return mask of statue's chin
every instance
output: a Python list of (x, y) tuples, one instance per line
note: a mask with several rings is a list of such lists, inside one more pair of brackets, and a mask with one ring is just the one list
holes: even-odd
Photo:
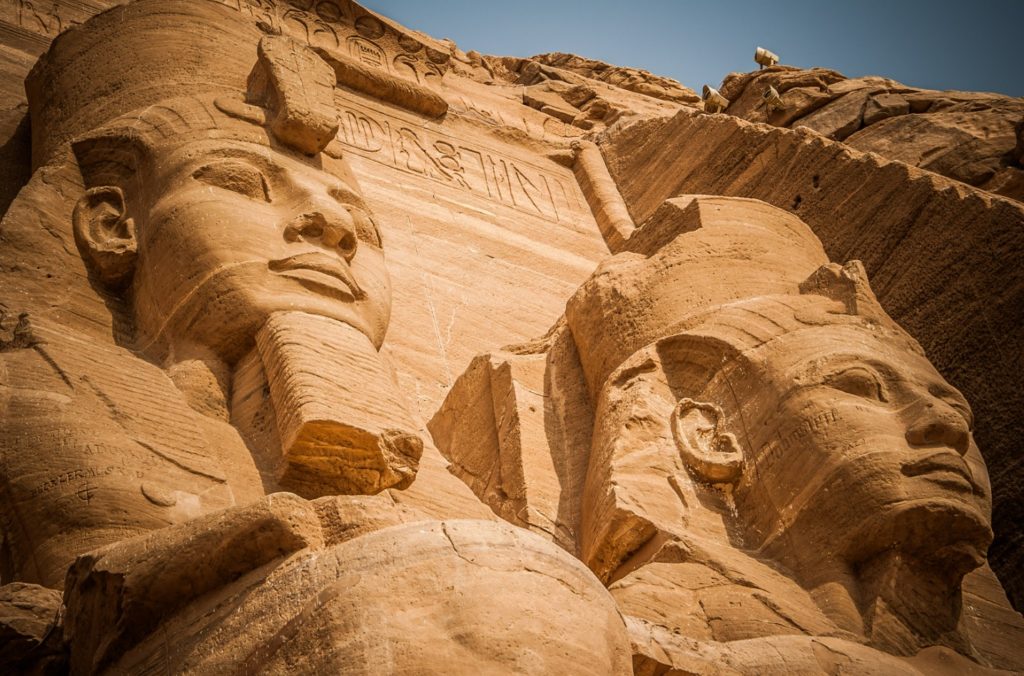
[[(142, 338), (139, 348), (146, 353), (147, 345), (172, 344), (184, 341), (206, 345), (227, 363), (234, 363), (252, 348), (255, 334), (271, 314), (278, 312), (295, 311), (329, 318), (351, 326), (365, 335), (376, 347), (382, 342), (389, 312), (386, 302), (371, 298), (358, 300), (343, 297), (329, 289), (322, 293), (309, 289), (303, 281), (259, 271), (235, 269), (232, 274), (219, 275), (192, 293), (173, 313), (168, 321), (139, 321), (142, 325), (151, 327), (150, 339)], [(137, 307), (135, 312), (155, 315), (154, 308)]]
[(908, 500), (895, 503), (866, 520), (848, 541), (847, 561), (859, 565), (884, 553), (896, 553), (915, 560), (957, 580), (984, 563), (987, 550), (993, 537), (989, 518), (980, 508), (959, 497), (944, 498)]

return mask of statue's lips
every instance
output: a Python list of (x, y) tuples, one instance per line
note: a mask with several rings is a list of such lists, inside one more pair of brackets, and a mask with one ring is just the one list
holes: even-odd
[(903, 465), (902, 472), (905, 476), (911, 477), (925, 475), (936, 475), (932, 477), (940, 484), (961, 488), (968, 488), (973, 492), (981, 493), (981, 489), (976, 484), (966, 463), (960, 455), (953, 451), (941, 451)]
[(344, 298), (358, 300), (365, 297), (365, 293), (356, 282), (347, 263), (337, 258), (317, 252), (309, 252), (269, 262), (268, 267), (272, 271), (312, 285), (321, 289), (325, 288), (331, 291), (342, 294)]

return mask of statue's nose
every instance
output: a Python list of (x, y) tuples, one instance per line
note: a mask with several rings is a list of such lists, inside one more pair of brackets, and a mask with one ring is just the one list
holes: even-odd
[(912, 446), (930, 446), (943, 445), (954, 449), (961, 455), (965, 455), (969, 449), (970, 439), (970, 431), (967, 421), (949, 405), (943, 402), (929, 398), (917, 411), (906, 433), (906, 439)]
[(324, 248), (341, 255), (346, 261), (351, 261), (357, 251), (358, 243), (354, 219), (347, 209), (339, 205), (335, 205), (324, 202), (316, 202), (309, 205), (308, 209), (292, 220), (285, 228), (285, 239), (289, 241), (303, 240), (312, 243), (318, 244)]

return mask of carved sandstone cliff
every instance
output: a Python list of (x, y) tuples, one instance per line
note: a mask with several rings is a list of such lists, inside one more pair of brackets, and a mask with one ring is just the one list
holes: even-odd
[[(1022, 669), (1024, 626), (988, 562), (1012, 592), (1019, 583), (1019, 368), (1021, 203), (989, 192), (1008, 161), (1002, 131), (989, 146), (931, 133), (926, 163), (898, 135), (885, 135), (889, 160), (796, 126), (835, 105), (865, 96), (853, 138), (901, 119), (955, 113), (928, 123), (1004, 127), (1016, 104), (991, 97), (904, 92), (894, 83), (782, 68), (726, 79), (731, 114), (707, 115), (693, 92), (668, 79), (567, 54), (492, 58), (408, 29), (349, 0), (153, 0), (39, 3), (20, 0), (0, 7), (0, 85), (13, 94), (0, 109), (0, 281), (0, 670), (57, 673), (767, 673), (956, 673)], [(752, 98), (773, 77), (794, 114), (762, 125)], [(888, 97), (921, 95), (929, 110), (917, 112)]]
[[(916, 166), (1016, 200), (1024, 200), (1024, 100), (996, 94), (918, 89), (879, 77), (847, 78), (837, 72), (823, 69), (802, 70), (784, 66), (775, 66), (761, 71), (727, 76), (719, 91), (732, 102), (725, 112), (750, 120), (789, 128), (804, 127), (860, 150)], [(782, 107), (769, 111), (761, 94), (771, 85), (781, 95)]]
[[(1015, 261), (1024, 247), (1024, 211), (1019, 202), (998, 197), (902, 163), (859, 152), (808, 131), (775, 129), (721, 115), (680, 115), (619, 128), (602, 147), (630, 212), (640, 223), (670, 196), (694, 192), (760, 199), (797, 214), (811, 226), (833, 259), (857, 258), (863, 261), (881, 303), (892, 317), (915, 335), (937, 367), (968, 396), (981, 416), (990, 419), (976, 429), (993, 477), (995, 543), (990, 557), (1014, 599), (1019, 599), (1021, 536), (1015, 525), (1021, 517), (1018, 495), (1022, 458), (1017, 436), (1017, 411), (1023, 403), (1016, 382), (1016, 356), (1021, 350), (1019, 326), (1024, 322), (1024, 287)], [(661, 162), (669, 163), (675, 169), (663, 172)]]

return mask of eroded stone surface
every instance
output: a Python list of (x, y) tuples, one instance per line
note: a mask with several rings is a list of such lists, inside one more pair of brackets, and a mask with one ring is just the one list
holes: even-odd
[(863, 261), (885, 310), (920, 341), (938, 370), (967, 395), (978, 416), (976, 433), (993, 475), (995, 540), (990, 557), (1015, 599), (1022, 543), (1015, 523), (1021, 518), (1018, 479), (1021, 463), (1016, 422), (1021, 401), (1015, 356), (1022, 347), (1016, 329), (1024, 320), (1024, 299), (1017, 271), (1024, 212), (1016, 201), (998, 198), (910, 166), (859, 152), (810, 132), (771, 129), (723, 115), (693, 115), (682, 113), (666, 119), (641, 121), (616, 129), (601, 146), (622, 198), (637, 222), (650, 217), (669, 197), (694, 192), (760, 199), (799, 215), (820, 237), (831, 259), (856, 258)]
[[(551, 504), (577, 500), (579, 519), (568, 544), (611, 590), (628, 621), (637, 673), (658, 673), (672, 669), (711, 674), (723, 662), (740, 674), (774, 669), (825, 672), (841, 663), (856, 673), (954, 673), (966, 669), (1014, 669), (1020, 660), (1013, 641), (992, 642), (981, 626), (990, 622), (1008, 636), (1024, 636), (1024, 621), (1006, 605), (978, 602), (995, 579), (983, 562), (991, 539), (991, 489), (985, 465), (971, 435), (975, 419), (965, 399), (930, 366), (921, 347), (883, 312), (860, 262), (830, 264), (812, 231), (794, 215), (755, 200), (686, 195), (668, 202), (632, 233), (623, 251), (605, 261), (569, 301), (564, 320), (578, 360), (573, 364), (588, 393), (577, 395), (577, 407), (590, 409), (594, 422), (587, 448), (569, 452), (589, 457), (582, 493), (528, 480)], [(480, 378), (476, 369), (465, 373), (430, 426), (446, 455), (494, 471), (505, 468), (499, 457), (483, 463), (471, 441), (517, 426), (523, 438), (537, 422), (461, 404), (495, 391), (495, 378)], [(547, 430), (568, 429), (578, 413), (564, 405), (543, 414)], [(517, 496), (488, 495), (484, 485), (468, 482), (505, 519)], [(520, 357), (505, 353), (490, 354), (490, 363), (515, 364)], [(538, 380), (524, 370), (514, 377), (512, 390)], [(541, 442), (537, 447), (558, 462), (562, 448)], [(555, 344), (551, 337), (528, 348), (531, 353)]]
[[(775, 67), (723, 83), (732, 116), (703, 114), (697, 94), (668, 79), (567, 54), (493, 58), (414, 32), (347, 0), (150, 0), (75, 2), (0, 7), (0, 86), (13, 93), (0, 117), (5, 185), (0, 212), (0, 617), (2, 669), (51, 673), (431, 672), (458, 673), (965, 673), (1020, 669), (1024, 625), (986, 561), (995, 499), (997, 534), (1014, 497), (1012, 328), (1019, 319), (1016, 203), (909, 166), (916, 165), (1007, 194), (1018, 182), (1022, 125), (996, 168), (1005, 133), (979, 145), (977, 129), (1003, 125), (1015, 104), (977, 94), (920, 92), (887, 80)], [(756, 126), (765, 83), (781, 94), (769, 123), (818, 127), (835, 137)], [(993, 561), (1005, 576), (1020, 550), (1004, 547)], [(861, 142), (901, 162), (849, 150)], [(975, 431), (994, 471), (995, 490), (974, 440)], [(949, 149), (950, 128), (971, 137)]]
[[(973, 92), (921, 90), (879, 77), (845, 78), (841, 74), (823, 69), (802, 70), (784, 66), (777, 66), (746, 74), (731, 73), (722, 84), (722, 93), (733, 102), (726, 111), (749, 120), (793, 128), (805, 127), (858, 149), (915, 166), (1018, 200), (1024, 199), (1012, 172), (1021, 170), (1020, 161), (1013, 153), (1016, 143), (1015, 130), (1024, 115), (1024, 102), (1020, 98)], [(783, 108), (769, 112), (761, 100), (762, 91), (772, 85), (782, 94)]]

